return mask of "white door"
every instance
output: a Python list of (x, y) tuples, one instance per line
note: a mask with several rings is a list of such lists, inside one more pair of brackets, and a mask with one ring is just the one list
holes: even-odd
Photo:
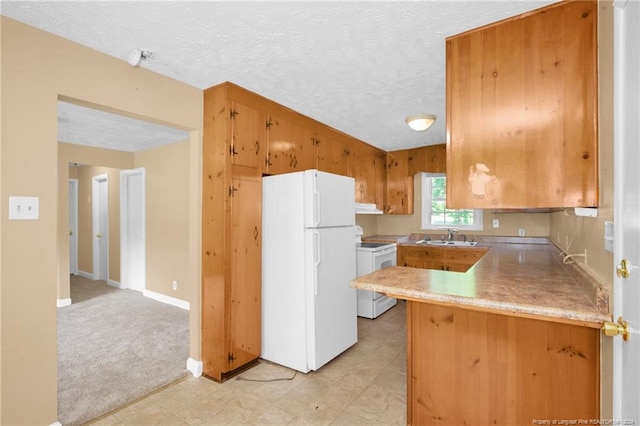
[(640, 420), (640, 268), (640, 188), (637, 184), (640, 180), (640, 119), (639, 115), (640, 107), (640, 1), (615, 1), (614, 6), (614, 175), (614, 215), (615, 221), (614, 242), (614, 262), (618, 263), (623, 259), (627, 259), (631, 265), (629, 278), (625, 279), (614, 276), (614, 295), (613, 308), (614, 320), (621, 316), (629, 323), (631, 334), (628, 342), (619, 337), (613, 337), (613, 376), (613, 418), (623, 424), (638, 424)]
[(68, 212), (69, 210), (69, 260), (70, 274), (74, 275), (78, 275), (78, 205), (78, 179), (69, 179), (68, 203), (69, 205)]
[(93, 176), (92, 195), (93, 233), (93, 280), (103, 280), (108, 281), (108, 250), (109, 246), (108, 235), (108, 174)]
[(309, 265), (306, 282), (310, 284), (307, 288), (307, 340), (308, 368), (316, 370), (357, 342), (357, 301), (356, 290), (349, 285), (350, 281), (356, 278), (356, 254), (353, 227), (336, 228), (310, 229), (305, 230), (305, 254), (310, 257), (305, 260), (305, 265)]
[(121, 243), (121, 283), (123, 287), (139, 291), (145, 291), (146, 269), (145, 226), (145, 171), (143, 167), (139, 169), (120, 171), (120, 209)]

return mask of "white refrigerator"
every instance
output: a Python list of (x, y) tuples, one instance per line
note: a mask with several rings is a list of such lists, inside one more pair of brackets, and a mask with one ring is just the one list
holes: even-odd
[(278, 175), (263, 177), (262, 306), (262, 358), (304, 373), (318, 369), (357, 342), (357, 291), (348, 284), (356, 275), (354, 179), (315, 170)]

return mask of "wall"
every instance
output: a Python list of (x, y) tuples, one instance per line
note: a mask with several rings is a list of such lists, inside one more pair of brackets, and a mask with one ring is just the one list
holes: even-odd
[[(494, 213), (490, 210), (483, 210), (483, 231), (464, 231), (468, 235), (484, 235), (517, 236), (519, 228), (524, 228), (527, 236), (548, 236), (550, 228), (550, 213)], [(384, 235), (408, 235), (412, 233), (446, 234), (446, 231), (438, 232), (432, 230), (426, 231), (421, 229), (422, 199), (422, 180), (420, 174), (415, 174), (414, 179), (414, 215), (386, 215), (376, 216), (375, 231), (370, 219), (365, 219), (358, 215), (358, 225), (362, 221), (366, 224), (365, 235), (379, 234)], [(492, 221), (496, 217), (500, 222), (500, 228), (492, 228)]]
[(93, 177), (106, 174), (108, 183), (108, 243), (109, 247), (108, 254), (108, 278), (111, 283), (117, 286), (120, 280), (120, 169), (95, 166), (83, 166), (78, 168), (78, 265), (79, 273), (93, 274), (93, 242), (95, 233), (93, 229)]
[(200, 279), (199, 235), (201, 226), (199, 214), (201, 202), (202, 91), (146, 70), (142, 67), (134, 68), (127, 64), (126, 59), (117, 59), (25, 25), (2, 16), (0, 23), (2, 60), (0, 66), (1, 107), (0, 210), (4, 212), (10, 195), (39, 196), (40, 218), (35, 221), (9, 221), (6, 215), (0, 216), (0, 293), (1, 333), (0, 424), (47, 425), (57, 421), (57, 394), (56, 291), (59, 274), (60, 258), (68, 254), (68, 235), (58, 227), (59, 174), (57, 132), (57, 103), (59, 98), (130, 116), (190, 130), (188, 204), (189, 220), (189, 256), (188, 265), (191, 303), (190, 322), (190, 346), (192, 358), (200, 359), (199, 283)]
[[(146, 199), (146, 274), (147, 290), (189, 301), (189, 274), (185, 267), (188, 263), (189, 249), (189, 235), (186, 231), (189, 226), (189, 194), (185, 190), (189, 184), (189, 140), (146, 151), (135, 153), (135, 167), (144, 167), (146, 175), (145, 195)], [(178, 281), (178, 290), (172, 290), (172, 280)]]
[[(134, 167), (134, 158), (133, 153), (58, 142), (58, 240), (59, 244), (58, 249), (59, 256), (58, 271), (57, 298), (62, 299), (70, 298), (69, 244), (67, 235), (69, 218), (68, 205), (68, 178), (79, 178), (78, 193), (78, 208), (79, 212), (78, 223), (78, 267), (81, 272), (92, 273), (92, 221), (91, 198), (92, 188), (91, 177), (100, 174), (111, 171), (109, 178), (109, 190), (110, 204), (109, 219), (115, 221), (109, 225), (110, 237), (109, 276), (112, 280), (118, 282), (120, 272), (119, 237), (119, 173), (117, 169), (129, 169)], [(79, 167), (69, 167), (69, 163), (77, 163), (85, 166)], [(117, 202), (117, 210), (112, 203)], [(97, 168), (89, 165), (104, 167)], [(114, 198), (118, 200), (112, 202)]]

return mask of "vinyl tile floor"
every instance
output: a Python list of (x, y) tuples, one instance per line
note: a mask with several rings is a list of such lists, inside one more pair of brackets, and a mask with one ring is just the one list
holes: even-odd
[(206, 425), (229, 424), (242, 425), (319, 424), (342, 425), (406, 425), (406, 303), (400, 300), (397, 305), (373, 321), (358, 317), (358, 343), (315, 372), (305, 374), (262, 360), (256, 366), (221, 384), (203, 377), (183, 379), (98, 419), (90, 424), (103, 426), (118, 425)]

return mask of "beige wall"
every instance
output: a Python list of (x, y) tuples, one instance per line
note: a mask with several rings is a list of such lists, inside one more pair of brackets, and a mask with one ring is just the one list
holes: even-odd
[(120, 169), (94, 166), (83, 166), (78, 168), (78, 268), (81, 273), (93, 274), (93, 242), (95, 233), (93, 229), (93, 178), (102, 175), (107, 175), (108, 195), (108, 263), (108, 280), (113, 284), (117, 285), (120, 280)]
[[(468, 235), (484, 235), (517, 236), (519, 228), (524, 228), (526, 236), (548, 236), (550, 228), (550, 213), (494, 213), (490, 210), (483, 210), (483, 231), (464, 231)], [(412, 233), (423, 233), (438, 234), (447, 232), (426, 231), (421, 229), (422, 199), (421, 193), (422, 185), (421, 175), (417, 174), (414, 178), (414, 215), (383, 215), (375, 216), (375, 226), (372, 218), (357, 215), (357, 223), (363, 226), (365, 236), (374, 234), (387, 235), (408, 235)], [(491, 227), (493, 218), (499, 218), (500, 228)]]
[[(65, 264), (59, 260), (69, 249), (63, 250), (60, 233), (68, 243), (68, 235), (59, 228), (58, 199), (59, 174), (57, 134), (57, 102), (60, 96), (67, 100), (77, 100), (112, 111), (190, 130), (189, 187), (185, 189), (189, 194), (189, 259), (190, 283), (200, 283), (199, 235), (201, 226), (199, 218), (201, 186), (199, 175), (201, 169), (202, 91), (140, 68), (134, 68), (120, 60), (14, 21), (3, 16), (0, 23), (2, 60), (0, 78), (2, 114), (0, 172), (0, 206), (5, 212), (8, 195), (39, 196), (40, 219), (36, 221), (9, 221), (6, 215), (1, 215), (0, 274), (0, 297), (2, 321), (0, 357), (2, 361), (0, 387), (0, 424), (47, 425), (57, 421), (56, 301), (59, 264)], [(190, 340), (191, 356), (200, 360), (199, 289), (190, 289), (192, 300)], [(34, 260), (38, 262), (38, 268), (33, 267)]]
[[(109, 278), (112, 284), (120, 284), (120, 170), (144, 167), (146, 179), (146, 258), (147, 290), (188, 301), (193, 298), (189, 290), (199, 285), (192, 282), (188, 269), (189, 261), (189, 192), (184, 190), (189, 186), (190, 144), (188, 140), (137, 153), (118, 151), (63, 143), (59, 143), (58, 155), (61, 173), (59, 191), (59, 206), (66, 206), (68, 194), (66, 183), (68, 178), (77, 177), (79, 186), (78, 191), (78, 267), (80, 271), (89, 274), (93, 273), (92, 244), (93, 240), (92, 223), (92, 180), (95, 175), (108, 174), (109, 184)], [(61, 256), (60, 275), (58, 298), (69, 297), (68, 256)], [(68, 222), (68, 212), (60, 211), (59, 217), (62, 229)], [(76, 162), (83, 165), (64, 169), (63, 165)], [(108, 164), (119, 168), (92, 166), (86, 164)], [(172, 290), (172, 280), (178, 281), (178, 290)], [(59, 250), (68, 250), (68, 243)]]
[[(185, 190), (189, 184), (189, 140), (134, 154), (136, 167), (144, 167), (146, 175), (145, 195), (146, 201), (146, 281), (148, 290), (184, 300), (190, 300), (189, 289), (200, 285), (191, 282), (188, 269), (189, 261), (189, 194)], [(178, 290), (172, 290), (172, 280), (178, 281)]]
[[(114, 281), (119, 281), (120, 268), (119, 263), (119, 174), (116, 169), (129, 169), (134, 167), (134, 153), (63, 143), (58, 143), (58, 256), (59, 260), (58, 269), (57, 299), (70, 299), (68, 225), (69, 221), (68, 202), (68, 178), (79, 178), (78, 193), (78, 208), (79, 212), (78, 223), (78, 269), (83, 272), (92, 273), (92, 215), (91, 206), (92, 186), (91, 177), (104, 173), (109, 173), (109, 196), (110, 200), (109, 219), (118, 221), (109, 226), (110, 238), (117, 238), (110, 240), (109, 267), (109, 278)], [(78, 167), (69, 167), (69, 163), (77, 163), (84, 166)], [(113, 204), (113, 198), (117, 198), (117, 209)], [(103, 166), (98, 168), (92, 166)]]

